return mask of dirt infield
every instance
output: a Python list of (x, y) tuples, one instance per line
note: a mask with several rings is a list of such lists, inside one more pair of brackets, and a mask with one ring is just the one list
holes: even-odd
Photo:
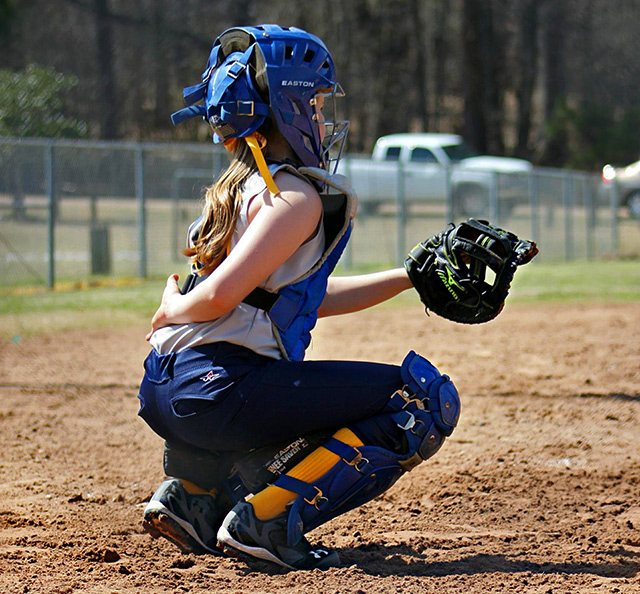
[(309, 536), (338, 549), (344, 566), (323, 572), (290, 572), (222, 557), (183, 555), (165, 541), (153, 540), (141, 530), (141, 509), (163, 477), (161, 462), (162, 443), (137, 417), (136, 392), (147, 347), (143, 337), (147, 324), (109, 332), (73, 332), (5, 343), (0, 346), (0, 592), (5, 593), (290, 592), (345, 594), (510, 592), (514, 593), (640, 593), (640, 304), (589, 306), (509, 306), (495, 322), (479, 327), (462, 327), (423, 315), (420, 307), (376, 309), (351, 316), (322, 321), (312, 345), (311, 358), (349, 358), (399, 362), (411, 347), (425, 355), (454, 380), (464, 401), (460, 425), (436, 457), (415, 469), (382, 497), (319, 528)]

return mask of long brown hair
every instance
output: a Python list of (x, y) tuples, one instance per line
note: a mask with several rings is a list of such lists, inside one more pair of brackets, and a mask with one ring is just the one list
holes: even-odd
[(209, 274), (218, 266), (225, 256), (234, 230), (241, 204), (240, 195), (247, 178), (257, 169), (256, 163), (246, 142), (240, 141), (233, 148), (232, 160), (229, 166), (213, 185), (207, 188), (204, 197), (203, 220), (200, 226), (198, 236), (193, 246), (182, 251), (186, 256), (196, 259), (201, 266), (201, 274)]

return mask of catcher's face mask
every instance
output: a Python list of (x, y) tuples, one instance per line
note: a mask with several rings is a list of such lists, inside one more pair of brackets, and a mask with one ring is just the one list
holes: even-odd
[(337, 99), (343, 98), (345, 94), (341, 86), (337, 82), (331, 89), (321, 90), (317, 92), (310, 102), (315, 112), (312, 118), (318, 125), (322, 141), (321, 158), (321, 167), (331, 173), (335, 173), (345, 144), (349, 126), (349, 120), (338, 119), (338, 104)]

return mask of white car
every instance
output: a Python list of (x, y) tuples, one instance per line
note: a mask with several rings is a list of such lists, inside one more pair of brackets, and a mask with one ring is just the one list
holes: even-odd
[(602, 172), (602, 184), (601, 189), (605, 197), (610, 195), (610, 193), (616, 186), (619, 193), (619, 205), (628, 209), (630, 216), (634, 218), (640, 218), (640, 161), (637, 161), (625, 167), (615, 167), (609, 164), (604, 166)]

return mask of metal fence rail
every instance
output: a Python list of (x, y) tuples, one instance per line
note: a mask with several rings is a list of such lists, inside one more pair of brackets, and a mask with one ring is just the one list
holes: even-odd
[[(180, 252), (188, 224), (200, 214), (202, 193), (228, 163), (226, 152), (217, 146), (173, 143), (95, 142), (0, 138), (0, 273), (4, 287), (78, 281), (97, 275), (146, 277), (170, 274), (183, 261)], [(495, 174), (485, 211), (476, 213), (536, 241), (541, 246), (541, 258), (556, 259), (598, 258), (640, 254), (639, 226), (618, 210), (616, 192), (601, 192), (598, 175), (574, 171), (537, 169), (517, 179)], [(438, 200), (427, 203), (407, 199), (404, 189), (406, 181), (401, 165), (397, 163), (388, 198), (373, 205), (361, 191), (361, 205), (351, 242), (341, 264), (344, 269), (400, 264), (409, 248), (459, 218), (450, 189)], [(521, 189), (519, 198), (505, 207), (505, 195), (515, 184)]]

